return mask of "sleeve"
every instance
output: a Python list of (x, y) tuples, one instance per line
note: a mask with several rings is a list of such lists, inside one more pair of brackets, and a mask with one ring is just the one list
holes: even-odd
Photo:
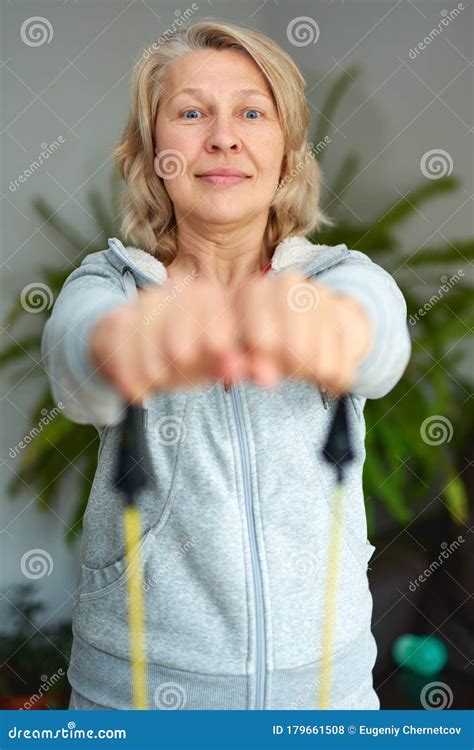
[(366, 357), (360, 364), (351, 392), (357, 396), (373, 399), (382, 397), (391, 391), (401, 378), (409, 362), (412, 348), (407, 319), (407, 308), (404, 296), (393, 278), (385, 269), (375, 263), (365, 254), (359, 251), (351, 250), (347, 259), (318, 275), (318, 280), (339, 293), (346, 294), (359, 302), (367, 312), (374, 330), (374, 338), (372, 346)]
[(98, 370), (91, 360), (88, 345), (90, 331), (101, 316), (128, 301), (119, 273), (109, 263), (103, 251), (87, 255), (79, 267), (68, 276), (53, 306), (52, 312), (43, 329), (41, 344), (41, 356), (53, 398), (70, 420), (79, 424), (112, 425), (121, 421), (125, 404), (123, 397)]

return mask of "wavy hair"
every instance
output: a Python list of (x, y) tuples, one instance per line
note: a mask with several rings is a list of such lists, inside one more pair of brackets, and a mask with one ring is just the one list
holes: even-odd
[(122, 199), (121, 233), (135, 245), (151, 253), (166, 265), (177, 256), (177, 229), (173, 205), (161, 178), (154, 172), (155, 142), (154, 132), (159, 101), (169, 67), (185, 54), (202, 49), (237, 49), (249, 55), (264, 75), (273, 94), (284, 139), (283, 172), (270, 207), (264, 238), (270, 257), (278, 244), (290, 235), (305, 235), (333, 222), (319, 206), (322, 174), (307, 139), (309, 112), (304, 94), (305, 80), (289, 55), (271, 39), (255, 31), (231, 24), (206, 20), (197, 22), (161, 38), (147, 49), (135, 65), (131, 81), (131, 107), (129, 119), (113, 155), (120, 175), (127, 184)]

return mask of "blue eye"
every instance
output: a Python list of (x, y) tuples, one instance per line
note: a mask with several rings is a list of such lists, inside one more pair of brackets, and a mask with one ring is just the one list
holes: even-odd
[[(186, 119), (199, 119), (195, 116), (191, 117), (186, 116), (191, 113), (200, 114), (197, 109), (190, 109), (182, 112), (180, 115)], [(257, 110), (251, 109), (247, 110), (246, 109), (246, 113), (250, 112), (257, 116), (251, 117), (250, 118), (246, 117), (245, 119), (259, 119), (262, 113)]]

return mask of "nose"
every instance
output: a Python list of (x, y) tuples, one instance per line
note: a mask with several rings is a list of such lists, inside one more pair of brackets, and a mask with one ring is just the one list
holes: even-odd
[(241, 151), (241, 141), (239, 137), (236, 133), (228, 117), (224, 116), (216, 116), (210, 126), (206, 139), (206, 150), (211, 153), (220, 150), (236, 152)]

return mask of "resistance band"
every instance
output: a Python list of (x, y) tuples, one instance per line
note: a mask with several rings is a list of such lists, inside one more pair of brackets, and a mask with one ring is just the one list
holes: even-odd
[(115, 486), (124, 492), (124, 506), (123, 527), (126, 557), (129, 631), (130, 642), (132, 689), (132, 700), (134, 709), (142, 710), (148, 708), (147, 669), (145, 639), (145, 624), (143, 574), (140, 551), (141, 531), (140, 512), (135, 500), (135, 493), (147, 484), (148, 477), (142, 462), (145, 458), (140, 441), (143, 408), (128, 404), (125, 420), (122, 425), (118, 467), (118, 471), (115, 480)]
[[(124, 493), (124, 510), (123, 525), (126, 557), (128, 605), (132, 684), (132, 701), (135, 709), (147, 709), (148, 699), (143, 574), (140, 550), (141, 531), (140, 512), (135, 500), (135, 493), (146, 485), (148, 478), (142, 462), (144, 455), (140, 440), (143, 408), (128, 404), (125, 419), (122, 425), (118, 469), (114, 485)], [(326, 587), (323, 617), (321, 671), (319, 678), (319, 695), (316, 708), (323, 711), (329, 707), (337, 604), (337, 589), (341, 552), (341, 540), (343, 520), (343, 466), (354, 458), (350, 443), (347, 419), (347, 395), (339, 399), (327, 440), (322, 453), (325, 460), (336, 468), (336, 483), (334, 491), (330, 536), (328, 550)]]
[(340, 564), (343, 521), (343, 468), (345, 464), (353, 459), (354, 455), (350, 444), (347, 411), (347, 394), (339, 399), (326, 443), (323, 449), (322, 454), (326, 461), (336, 468), (336, 482), (334, 490), (330, 536), (328, 548), (326, 586), (323, 616), (321, 670), (319, 678), (319, 699), (316, 706), (320, 710), (329, 709), (331, 682), (331, 674), (333, 666), (333, 650), (335, 634), (339, 570)]

